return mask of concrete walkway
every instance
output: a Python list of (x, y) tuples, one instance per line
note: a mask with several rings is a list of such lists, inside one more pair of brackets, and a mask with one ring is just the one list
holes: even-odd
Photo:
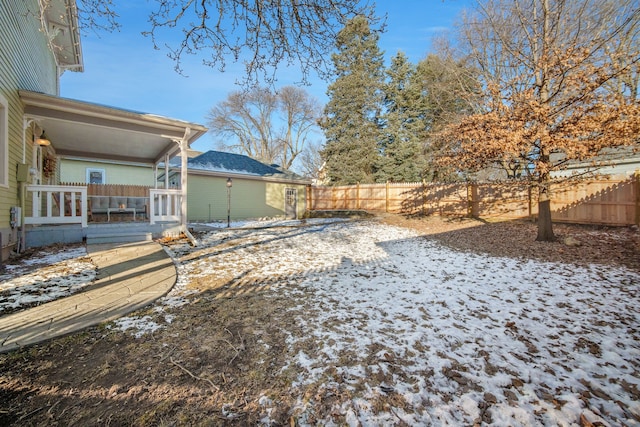
[(114, 243), (87, 245), (87, 251), (98, 269), (95, 282), (83, 292), (5, 316), (0, 317), (0, 352), (6, 352), (57, 337), (79, 331), (85, 328), (116, 319), (145, 306), (166, 294), (176, 282), (176, 269), (171, 259), (158, 243), (150, 241), (134, 243)]

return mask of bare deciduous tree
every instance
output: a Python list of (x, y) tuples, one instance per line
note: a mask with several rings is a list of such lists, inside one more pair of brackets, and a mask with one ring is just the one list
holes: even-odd
[(282, 141), (280, 145), (281, 155), (281, 164), (286, 168), (290, 168), (295, 158), (302, 153), (305, 147), (309, 146), (309, 138), (314, 135), (314, 131), (318, 130), (317, 121), (321, 114), (321, 110), (318, 102), (308, 94), (305, 90), (295, 86), (285, 86), (277, 93), (280, 109), (284, 123), (284, 131), (280, 133)]
[(304, 89), (293, 86), (286, 86), (276, 94), (268, 88), (256, 87), (247, 91), (237, 91), (230, 94), (227, 99), (212, 108), (208, 116), (208, 123), (212, 133), (220, 137), (220, 147), (246, 155), (269, 164), (277, 163), (286, 169), (290, 168), (298, 155), (302, 152), (310, 137), (316, 129), (320, 110), (318, 104)]
[(324, 163), (320, 153), (321, 143), (319, 142), (307, 144), (303, 150), (299, 158), (300, 160), (300, 169), (302, 174), (306, 177), (316, 180), (321, 180), (321, 171)]
[(274, 138), (271, 133), (273, 117), (277, 109), (277, 100), (270, 90), (265, 88), (255, 88), (250, 91), (237, 91), (230, 94), (227, 99), (212, 108), (208, 116), (208, 124), (212, 133), (222, 138), (230, 138), (225, 140), (220, 140), (220, 146), (267, 163), (274, 163), (277, 150), (273, 145)]

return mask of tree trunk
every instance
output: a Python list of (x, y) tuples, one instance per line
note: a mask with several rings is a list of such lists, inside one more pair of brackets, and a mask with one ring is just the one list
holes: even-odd
[(539, 186), (538, 217), (538, 232), (536, 241), (541, 241), (550, 242), (555, 241), (555, 236), (553, 232), (551, 213), (550, 196), (549, 192), (550, 188), (550, 183), (548, 177), (545, 177), (540, 179)]

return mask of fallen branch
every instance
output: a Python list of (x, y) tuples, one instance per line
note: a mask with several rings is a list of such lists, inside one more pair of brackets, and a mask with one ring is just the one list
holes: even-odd
[[(245, 347), (243, 338), (240, 334), (238, 331), (238, 337), (240, 342), (240, 350), (239, 349), (234, 346), (231, 342), (225, 339), (221, 340), (225, 342), (230, 346), (231, 346), (236, 353), (232, 359), (228, 362), (228, 365), (232, 365), (231, 364), (240, 353), (240, 351), (241, 350), (245, 350)], [(232, 337), (233, 339), (233, 333), (225, 327), (225, 331), (229, 333)]]
[(169, 358), (170, 362), (185, 372), (194, 379), (208, 382), (211, 386), (213, 388), (217, 391), (221, 390), (211, 381), (211, 380), (197, 376), (192, 373), (187, 369), (178, 363), (178, 362), (174, 361), (172, 357)]
[(57, 401), (48, 409), (47, 413), (50, 417), (54, 417), (53, 416), (52, 410), (64, 399), (61, 399)]
[(44, 409), (44, 407), (39, 407), (21, 416), (18, 420), (19, 421), (25, 420), (26, 419), (38, 412)]

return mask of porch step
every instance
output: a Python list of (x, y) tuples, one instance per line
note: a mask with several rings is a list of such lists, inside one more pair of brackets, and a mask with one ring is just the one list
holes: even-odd
[(122, 232), (120, 233), (87, 234), (86, 241), (87, 244), (114, 243), (125, 243), (147, 241), (152, 241), (152, 233), (148, 232)]

